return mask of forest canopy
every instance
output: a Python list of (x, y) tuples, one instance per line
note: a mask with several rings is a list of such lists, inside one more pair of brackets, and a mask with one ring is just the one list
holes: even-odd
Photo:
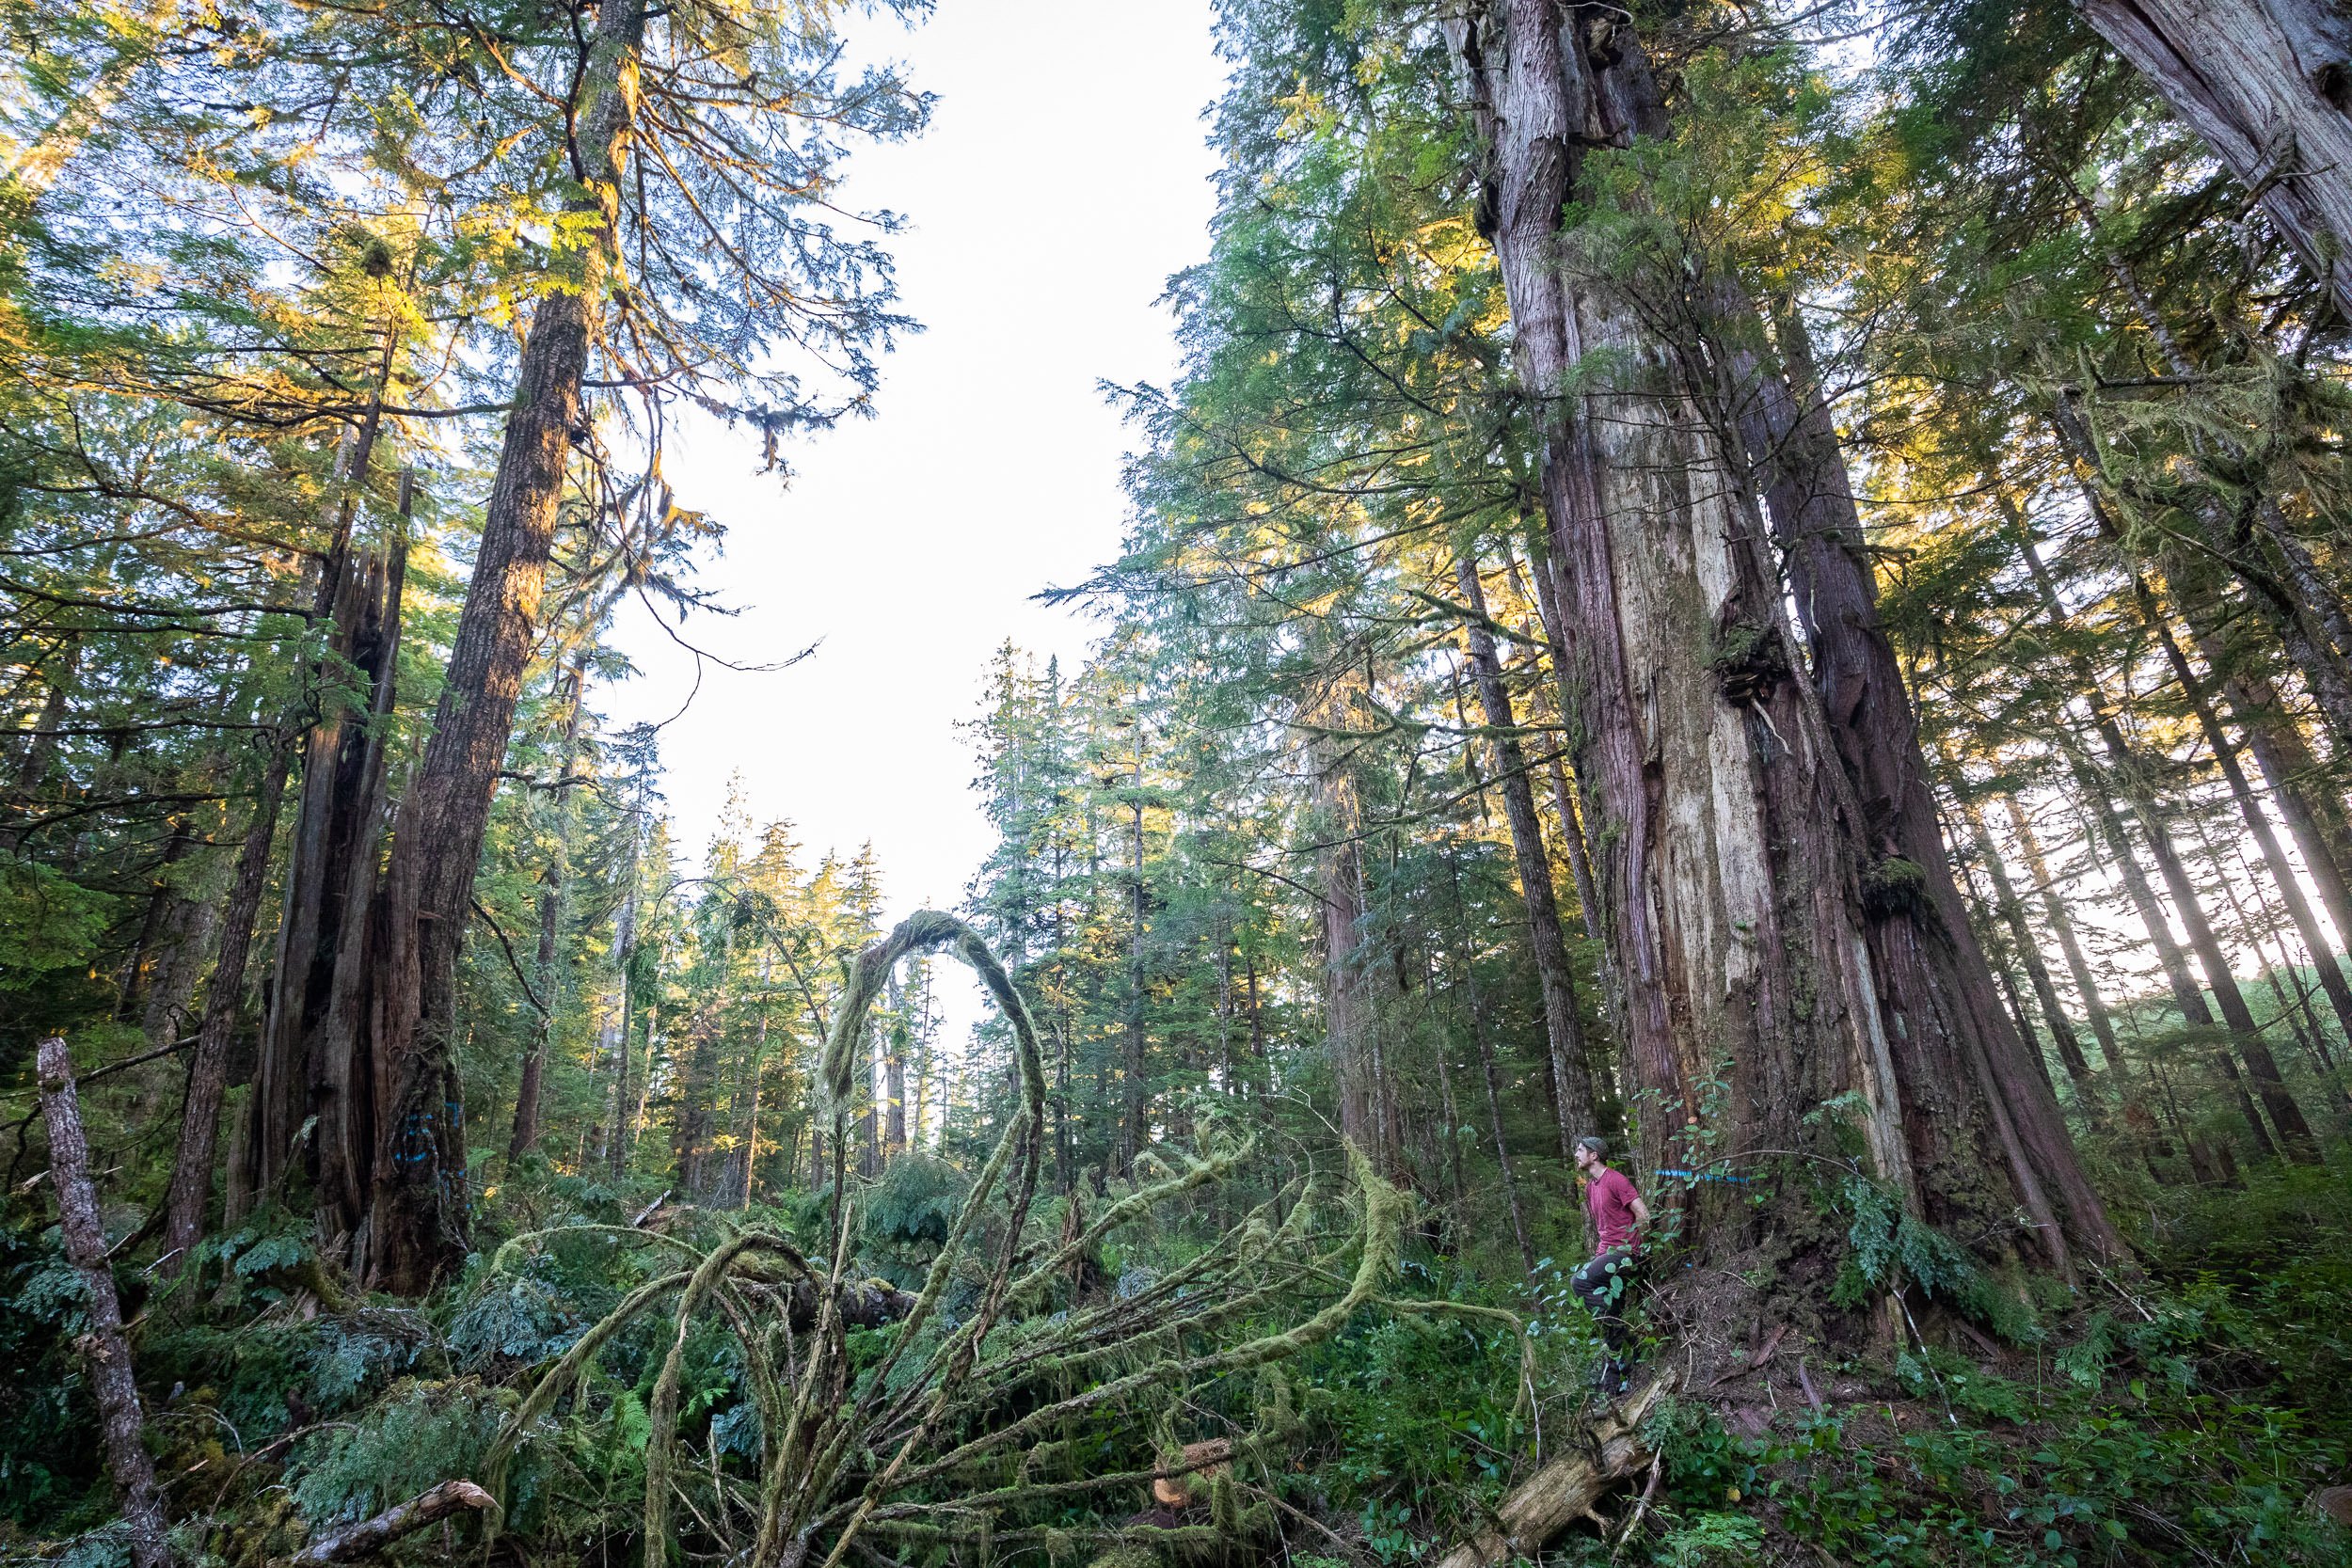
[[(787, 487), (794, 451), (888, 404), (899, 218), (861, 198), (859, 155), (928, 132), (932, 98), (882, 56), (927, 0), (274, 0), (0, 5), (0, 1556), (80, 1567), (447, 1560), (818, 1568), (1581, 1563), (2329, 1563), (2352, 1539), (2352, 18), (2329, 1), (1219, 0), (1215, 219), (1167, 293), (1180, 361), (1167, 383), (1110, 387), (1133, 447), (1098, 569), (1039, 594), (1095, 619), (1083, 660), (1000, 647), (964, 731), (991, 847), (953, 908), (892, 917), (882, 858), (755, 818), (742, 779), (700, 846), (663, 796), (662, 725), (618, 721), (626, 613), (650, 609), (685, 646), (727, 605), (701, 575), (731, 526), (667, 477), (719, 439)], [(991, 1011), (956, 1038), (947, 965), (972, 973)]]

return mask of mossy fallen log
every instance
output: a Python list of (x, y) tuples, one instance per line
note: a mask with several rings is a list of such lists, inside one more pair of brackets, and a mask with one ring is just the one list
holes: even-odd
[(1494, 1568), (1518, 1558), (1536, 1559), (1544, 1546), (1577, 1518), (1593, 1516), (1597, 1503), (1613, 1487), (1645, 1469), (1653, 1455), (1638, 1434), (1641, 1424), (1671, 1387), (1671, 1377), (1662, 1374), (1604, 1414), (1589, 1430), (1579, 1450), (1545, 1465), (1506, 1498), (1493, 1527), (1458, 1545), (1440, 1561), (1439, 1568)]

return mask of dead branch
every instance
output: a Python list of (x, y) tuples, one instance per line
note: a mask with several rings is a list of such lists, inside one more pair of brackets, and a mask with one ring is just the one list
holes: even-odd
[(399, 1539), (431, 1524), (463, 1512), (485, 1510), (493, 1505), (490, 1495), (470, 1481), (453, 1480), (437, 1485), (354, 1527), (312, 1543), (291, 1560), (294, 1568), (323, 1568), (328, 1564), (350, 1562), (373, 1555)]

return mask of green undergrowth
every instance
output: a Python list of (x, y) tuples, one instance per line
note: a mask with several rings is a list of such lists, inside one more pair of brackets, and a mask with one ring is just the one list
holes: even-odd
[[(1872, 1206), (1867, 1191), (1822, 1196), (1847, 1253), (1836, 1276), (1856, 1302), (1901, 1281), (1917, 1321), (1899, 1350), (1841, 1360), (1811, 1352), (1812, 1403), (1785, 1351), (1765, 1391), (1669, 1400), (1644, 1431), (1662, 1459), (1631, 1533), (1641, 1475), (1600, 1505), (1612, 1533), (1577, 1523), (1546, 1554), (1554, 1564), (1945, 1564), (2341, 1563), (2352, 1544), (2311, 1504), (2314, 1491), (2352, 1480), (2352, 1207), (2335, 1171), (2257, 1173), (2243, 1190), (2182, 1194), (2135, 1217), (2142, 1271), (2090, 1276), (2078, 1296), (2024, 1306), (1936, 1237)], [(207, 1247), (196, 1272), (176, 1284), (127, 1272), (151, 1436), (191, 1562), (261, 1568), (326, 1528), (363, 1517), (443, 1478), (479, 1474), (496, 1434), (546, 1366), (669, 1260), (614, 1236), (654, 1194), (540, 1170), (512, 1178), (483, 1211), (479, 1252), (465, 1276), (421, 1305), (355, 1299), (326, 1311), (301, 1285), (320, 1264), (296, 1220), (267, 1217)], [(1236, 1441), (1234, 1471), (1200, 1487), (1191, 1508), (1157, 1509), (1142, 1486), (1027, 1506), (1017, 1522), (1039, 1533), (993, 1560), (1087, 1564), (1097, 1534), (1146, 1521), (1164, 1530), (1163, 1568), (1285, 1560), (1291, 1568), (1383, 1568), (1432, 1559), (1482, 1525), (1539, 1463), (1579, 1452), (1593, 1328), (1565, 1287), (1565, 1262), (1545, 1259), (1529, 1290), (1511, 1261), (1449, 1255), (1408, 1247), (1388, 1299), (1288, 1364), (1215, 1383), (1184, 1400), (1102, 1411), (967, 1484), (1021, 1485), (1146, 1468), (1187, 1441)], [(82, 1324), (79, 1291), (49, 1234), (0, 1233), (0, 1354), (22, 1370), (0, 1394), (0, 1555), (105, 1568), (120, 1557), (88, 1399), (70, 1346)], [(634, 1562), (655, 1379), (675, 1331), (660, 1314), (618, 1333), (516, 1469), (508, 1494), (510, 1543), (535, 1563)], [(762, 1437), (737, 1341), (715, 1321), (689, 1336), (678, 1402), (681, 1463), (717, 1479), (755, 1476)], [(876, 1276), (911, 1278), (961, 1189), (952, 1169), (922, 1165), (875, 1187), (858, 1260)], [(1118, 1301), (1197, 1257), (1218, 1216), (1206, 1207), (1114, 1233), (1085, 1274), (1086, 1301)], [(735, 1217), (674, 1209), (658, 1223), (693, 1245), (741, 1224), (821, 1235), (823, 1201), (801, 1197)], [(958, 1568), (968, 1551), (903, 1542), (906, 1568)], [(1009, 1348), (1074, 1306), (1063, 1293), (1003, 1332)], [(879, 1365), (897, 1328), (853, 1335), (854, 1366)], [(506, 1237), (549, 1229), (552, 1238), (493, 1266)], [(1057, 1198), (1032, 1218), (1041, 1238), (1059, 1234), (1067, 1216)], [(1277, 1303), (1239, 1332), (1279, 1325)], [(430, 1560), (438, 1537), (396, 1555)]]
[(2352, 1536), (2314, 1506), (2314, 1494), (2352, 1476), (2352, 1198), (2340, 1168), (2260, 1172), (2243, 1188), (2171, 1195), (2166, 1206), (2138, 1215), (2144, 1275), (2093, 1275), (2074, 1310), (2025, 1327), (1995, 1361), (1969, 1336), (1913, 1338), (1888, 1365), (1856, 1362), (1815, 1375), (1837, 1392), (1818, 1410), (1800, 1401), (1751, 1436), (1718, 1407), (1686, 1398), (1659, 1412), (1646, 1433), (1663, 1455), (1660, 1485), (1639, 1538), (1623, 1551), (1588, 1534), (1563, 1544), (1561, 1559), (1690, 1564), (1772, 1561), (1889, 1565), (2338, 1564), (2352, 1560)]

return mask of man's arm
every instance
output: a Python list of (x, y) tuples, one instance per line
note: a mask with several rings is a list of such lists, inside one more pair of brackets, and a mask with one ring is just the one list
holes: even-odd
[(1646, 1228), (1650, 1221), (1650, 1213), (1645, 1202), (1639, 1194), (1635, 1193), (1630, 1199), (1630, 1207), (1638, 1227)]

